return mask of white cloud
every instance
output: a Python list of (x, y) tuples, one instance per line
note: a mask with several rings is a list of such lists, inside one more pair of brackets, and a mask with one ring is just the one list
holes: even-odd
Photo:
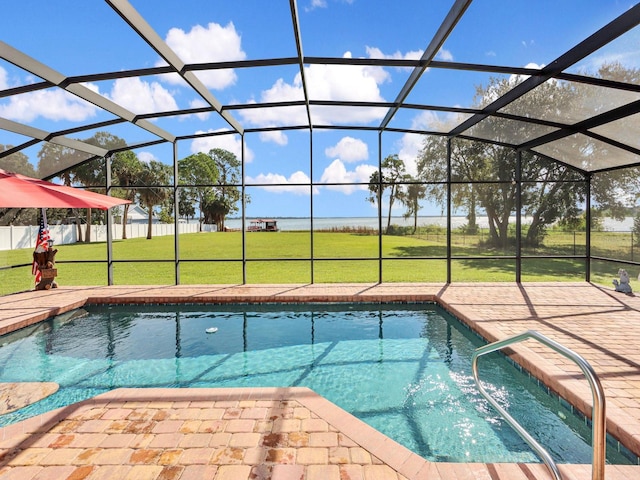
[(310, 178), (303, 171), (296, 171), (287, 178), (283, 175), (274, 173), (260, 174), (255, 177), (246, 176), (246, 185), (256, 184), (276, 185), (272, 187), (262, 187), (272, 193), (293, 193), (299, 195), (309, 195), (310, 191), (309, 187), (307, 186), (310, 182)]
[(341, 139), (335, 146), (326, 148), (325, 151), (325, 155), (330, 158), (335, 158), (336, 157), (348, 163), (356, 162), (368, 159), (368, 147), (366, 143), (359, 139), (348, 136)]
[(399, 141), (398, 144), (398, 157), (404, 161), (406, 172), (415, 177), (417, 174), (417, 158), (419, 153), (422, 148), (423, 140), (423, 136), (418, 134), (405, 133)]
[(327, 4), (326, 0), (311, 0), (310, 5), (306, 7), (305, 6), (305, 11), (308, 12), (313, 10), (317, 8), (326, 8)]
[(537, 64), (533, 62), (529, 62), (531, 63), (526, 64), (524, 68), (531, 69), (540, 69), (544, 68), (544, 64)]
[[(374, 166), (365, 164), (357, 165), (353, 171), (348, 171), (341, 160), (336, 159), (325, 169), (321, 177), (321, 183), (368, 183), (372, 173), (377, 170)], [(358, 190), (365, 190), (369, 187), (365, 185), (326, 185), (326, 189), (340, 191), (346, 194), (350, 194)]]
[[(205, 27), (197, 24), (188, 32), (178, 28), (170, 28), (165, 40), (169, 47), (173, 49), (182, 61), (186, 63), (199, 63), (244, 60), (246, 55), (241, 46), (241, 37), (236, 31), (234, 24), (230, 22), (225, 26), (212, 22)], [(237, 77), (233, 69), (225, 69), (203, 72), (193, 72), (208, 88), (221, 90), (236, 83)], [(167, 76), (166, 80), (173, 83), (182, 82), (181, 78), (177, 75)], [(162, 59), (157, 65), (166, 64)]]
[(431, 111), (424, 111), (414, 117), (411, 123), (411, 129), (418, 130), (427, 130), (439, 132), (446, 132), (450, 130), (466, 119), (470, 115), (453, 112), (444, 112), (438, 113)]
[(9, 88), (8, 77), (7, 71), (3, 68), (0, 65), (0, 90), (3, 90)]
[(369, 58), (387, 59), (402, 60), (416, 60), (420, 59), (423, 54), (423, 50), (411, 51), (404, 53), (397, 51), (391, 54), (386, 54), (382, 52), (383, 51), (376, 47), (371, 47), (367, 46), (366, 49)]
[(163, 87), (157, 82), (147, 82), (137, 78), (133, 77), (117, 79), (114, 83), (110, 93), (105, 95), (120, 105), (137, 114), (150, 113), (175, 110), (179, 107), (170, 92)]
[[(419, 60), (422, 56), (424, 52), (423, 50), (408, 51), (404, 53), (397, 51), (391, 54), (386, 54), (376, 47), (368, 47), (367, 45), (366, 50), (369, 58), (383, 59), (402, 60)], [(406, 71), (411, 71), (414, 67), (400, 67), (399, 70)]]
[[(231, 134), (226, 135), (221, 135), (198, 138), (192, 141), (190, 150), (192, 154), (200, 152), (204, 153), (208, 153), (211, 149), (218, 148), (226, 150), (234, 154), (239, 161), (242, 157), (242, 142), (240, 136)], [(248, 163), (252, 162), (254, 155), (253, 151), (245, 145), (245, 162)], [(207, 131), (197, 131), (195, 134), (214, 133), (226, 130), (209, 130)]]
[[(189, 102), (190, 108), (195, 108), (208, 107), (209, 105), (208, 103), (201, 99), (197, 98)], [(194, 115), (198, 118), (198, 119), (203, 121), (207, 120), (210, 116), (211, 112), (206, 112), (204, 113), (199, 113)], [(184, 117), (188, 117), (191, 115), (188, 115)]]
[(145, 163), (148, 163), (152, 161), (159, 161), (158, 159), (153, 153), (144, 151), (137, 152), (137, 156), (139, 160)]
[[(327, 8), (327, 0), (310, 0), (310, 4), (305, 7), (305, 12), (309, 12), (317, 8)], [(343, 3), (349, 4), (353, 4), (355, 0), (339, 0)]]
[(271, 88), (262, 92), (261, 97), (262, 102), (289, 101), (298, 101), (304, 99), (304, 93), (302, 89), (301, 78), (298, 74), (296, 76), (293, 84), (288, 84), (282, 79), (278, 79)]
[[(369, 58), (389, 59), (398, 60), (420, 60), (424, 54), (424, 50), (418, 50), (408, 51), (404, 53), (397, 51), (391, 54), (387, 54), (378, 48), (376, 47), (368, 47), (367, 45), (366, 50)], [(436, 53), (436, 58), (443, 61), (453, 61), (454, 59), (453, 55), (450, 50), (448, 50), (443, 47)], [(400, 67), (400, 70), (409, 71), (413, 69), (413, 67)]]
[(615, 41), (600, 49), (595, 53), (585, 58), (580, 62), (572, 67), (570, 71), (591, 76), (603, 66), (609, 64), (618, 63), (628, 69), (636, 69), (640, 68), (640, 50), (637, 45), (640, 45), (640, 31), (636, 28), (626, 33)]
[[(514, 85), (519, 83), (529, 78), (529, 75), (525, 75), (513, 74), (509, 77), (509, 82)], [(540, 69), (544, 68), (544, 64), (541, 65), (531, 62), (524, 66), (524, 68), (531, 69), (542, 70)]]
[(272, 142), (278, 145), (283, 146), (288, 144), (288, 137), (281, 131), (271, 131), (267, 132), (261, 132), (258, 137), (264, 142)]
[(16, 74), (11, 74), (4, 68), (0, 65), (0, 90), (16, 87), (24, 85), (30, 85), (43, 80), (41, 79), (29, 74), (22, 77)]
[(238, 112), (239, 116), (248, 124), (260, 127), (275, 127), (287, 124), (296, 125), (308, 125), (306, 110), (304, 106), (290, 106), (288, 107), (254, 108)]
[[(305, 71), (310, 97), (328, 100), (378, 101), (384, 101), (377, 86), (390, 80), (390, 75), (381, 67), (361, 65), (326, 65), (314, 64), (307, 67)], [(351, 52), (346, 52), (342, 58), (352, 58)]]
[[(412, 119), (411, 126), (411, 130), (423, 130), (441, 132), (447, 132), (466, 119), (469, 115), (452, 112), (439, 114), (435, 112), (425, 111), (417, 115)], [(422, 148), (423, 136), (419, 134), (405, 133), (396, 144), (399, 158), (403, 160), (407, 173), (413, 176), (417, 175), (417, 158), (419, 153)]]
[(73, 121), (83, 121), (96, 115), (97, 107), (86, 101), (61, 89), (47, 89), (11, 96), (8, 102), (0, 105), (0, 116), (9, 119), (20, 122), (29, 122), (39, 117), (56, 121), (64, 120)]
[(453, 57), (452, 53), (448, 50), (442, 47), (438, 52), (436, 56), (439, 59), (445, 61), (453, 61)]
[[(381, 102), (385, 101), (380, 92), (379, 85), (391, 78), (384, 69), (379, 67), (344, 65), (319, 65), (315, 64), (305, 67), (305, 75), (309, 96), (313, 99)], [(321, 124), (350, 123), (360, 123), (364, 124), (384, 118), (386, 108), (330, 107), (316, 106), (312, 108), (313, 122)], [(267, 126), (282, 125), (286, 117), (286, 123), (307, 125), (307, 116), (305, 107), (285, 107), (268, 109), (250, 109), (239, 113), (245, 121), (255, 126)], [(260, 102), (271, 102), (300, 100), (304, 98), (301, 75), (297, 73), (291, 84), (282, 79), (278, 79), (271, 88), (262, 92), (260, 98)], [(349, 59), (352, 55), (348, 52), (344, 56)]]
[[(420, 60), (425, 51), (421, 50), (417, 50), (409, 51), (404, 53), (397, 51), (391, 54), (385, 54), (383, 51), (376, 47), (368, 47), (367, 45), (366, 50), (369, 58), (375, 58), (399, 60)], [(446, 61), (453, 61), (453, 54), (448, 50), (442, 47), (437, 53), (436, 58)]]

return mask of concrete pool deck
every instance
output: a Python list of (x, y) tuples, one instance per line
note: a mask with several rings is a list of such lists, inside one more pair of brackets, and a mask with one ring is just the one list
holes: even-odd
[[(0, 429), (0, 479), (99, 479), (104, 478), (161, 479), (301, 479), (305, 480), (452, 479), (530, 480), (551, 478), (542, 464), (452, 464), (427, 462), (307, 389), (121, 389)], [(534, 329), (582, 355), (598, 373), (607, 397), (607, 431), (638, 456), (640, 450), (640, 297), (585, 283), (352, 284), (63, 287), (54, 290), (21, 293), (0, 297), (0, 334), (91, 303), (399, 302), (437, 302), (489, 341)], [(590, 412), (591, 394), (578, 366), (541, 344), (529, 341), (512, 347), (512, 358), (582, 412)], [(607, 480), (640, 478), (640, 466), (606, 466)], [(565, 479), (590, 479), (591, 469), (589, 465), (561, 465)]]

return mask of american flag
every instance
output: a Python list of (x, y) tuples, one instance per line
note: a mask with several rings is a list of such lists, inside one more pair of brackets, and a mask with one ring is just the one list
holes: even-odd
[[(48, 242), (51, 238), (46, 218), (46, 212), (43, 211), (40, 217), (40, 222), (39, 229), (36, 241), (35, 251), (40, 252), (47, 251), (49, 247)], [(35, 275), (35, 283), (37, 284), (41, 281), (42, 277), (41, 272), (35, 259), (32, 266), (32, 274)]]

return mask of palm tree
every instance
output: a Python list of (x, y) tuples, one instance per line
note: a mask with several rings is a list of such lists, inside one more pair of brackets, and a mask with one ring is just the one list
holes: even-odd
[(148, 209), (148, 226), (147, 239), (152, 239), (153, 207), (164, 203), (171, 195), (171, 189), (164, 186), (169, 184), (171, 176), (171, 171), (169, 166), (157, 161), (151, 161), (147, 163), (143, 162), (137, 181), (135, 183), (137, 187), (137, 194), (141, 203)]
[(419, 201), (426, 197), (426, 186), (407, 174), (404, 181), (411, 182), (406, 185), (406, 190), (402, 192), (399, 198), (402, 203), (408, 208), (404, 216), (405, 218), (414, 217), (413, 233), (415, 234), (417, 230), (417, 221), (420, 208)]
[[(134, 152), (129, 150), (117, 153), (113, 156), (112, 163), (112, 173), (118, 186), (124, 190), (119, 196), (131, 201), (134, 201), (136, 193), (135, 183), (140, 176), (143, 168), (143, 165)], [(123, 205), (122, 228), (122, 239), (127, 239), (126, 227), (128, 214), (129, 204)]]
[(402, 194), (400, 187), (398, 183), (405, 175), (405, 165), (403, 160), (401, 160), (397, 154), (393, 154), (386, 157), (381, 164), (382, 171), (381, 175), (378, 171), (373, 172), (370, 177), (369, 186), (370, 195), (367, 199), (374, 204), (382, 200), (382, 196), (385, 190), (389, 188), (389, 206), (386, 232), (389, 232), (391, 219), (392, 209), (395, 200), (401, 198)]
[[(81, 164), (73, 168), (72, 172), (74, 173), (74, 181), (88, 187), (92, 186), (103, 185), (105, 184), (105, 162), (103, 158), (97, 158), (89, 162)], [(86, 229), (85, 242), (90, 243), (91, 239), (92, 209), (88, 207), (86, 218), (87, 222)]]
[[(75, 173), (72, 167), (80, 163), (85, 156), (75, 149), (52, 143), (46, 142), (37, 155), (39, 160), (37, 168), (39, 178), (59, 177), (65, 186), (71, 186), (75, 178)], [(81, 225), (79, 219), (78, 209), (73, 208), (71, 213), (77, 221), (77, 242), (83, 242), (83, 234)]]

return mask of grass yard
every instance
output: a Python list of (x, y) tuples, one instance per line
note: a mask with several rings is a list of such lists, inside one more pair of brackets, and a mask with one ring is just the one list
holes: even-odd
[[(243, 278), (243, 245), (241, 232), (183, 234), (179, 238), (180, 284), (294, 283), (318, 283), (341, 282), (378, 282), (381, 265), (377, 258), (382, 249), (382, 281), (387, 282), (445, 282), (447, 277), (446, 236), (383, 236), (381, 241), (377, 235), (336, 232), (316, 232), (312, 239), (308, 232), (245, 233), (246, 278)], [(114, 281), (115, 285), (138, 284), (175, 284), (174, 239), (171, 235), (151, 239), (139, 238), (113, 241)], [(494, 282), (515, 280), (515, 260), (486, 258), (464, 259), (458, 257), (515, 256), (515, 247), (505, 251), (481, 248), (478, 237), (453, 233), (452, 241), (451, 277), (453, 282)], [(79, 244), (57, 246), (58, 283), (62, 285), (106, 285), (107, 279), (105, 243)], [(534, 258), (522, 260), (522, 281), (583, 281), (585, 277), (585, 260)], [(1, 270), (0, 295), (34, 288), (31, 267), (32, 251), (27, 249), (0, 252), (0, 266), (23, 266)], [(546, 238), (544, 247), (522, 252), (526, 255), (585, 255), (585, 237), (572, 234), (551, 234)], [(630, 256), (626, 237), (608, 235), (594, 235), (592, 250), (626, 259)], [(616, 275), (618, 266), (605, 262), (592, 262), (592, 281), (608, 285)], [(632, 279), (638, 274), (630, 271)], [(309, 259), (312, 255), (314, 259), (313, 266)]]

